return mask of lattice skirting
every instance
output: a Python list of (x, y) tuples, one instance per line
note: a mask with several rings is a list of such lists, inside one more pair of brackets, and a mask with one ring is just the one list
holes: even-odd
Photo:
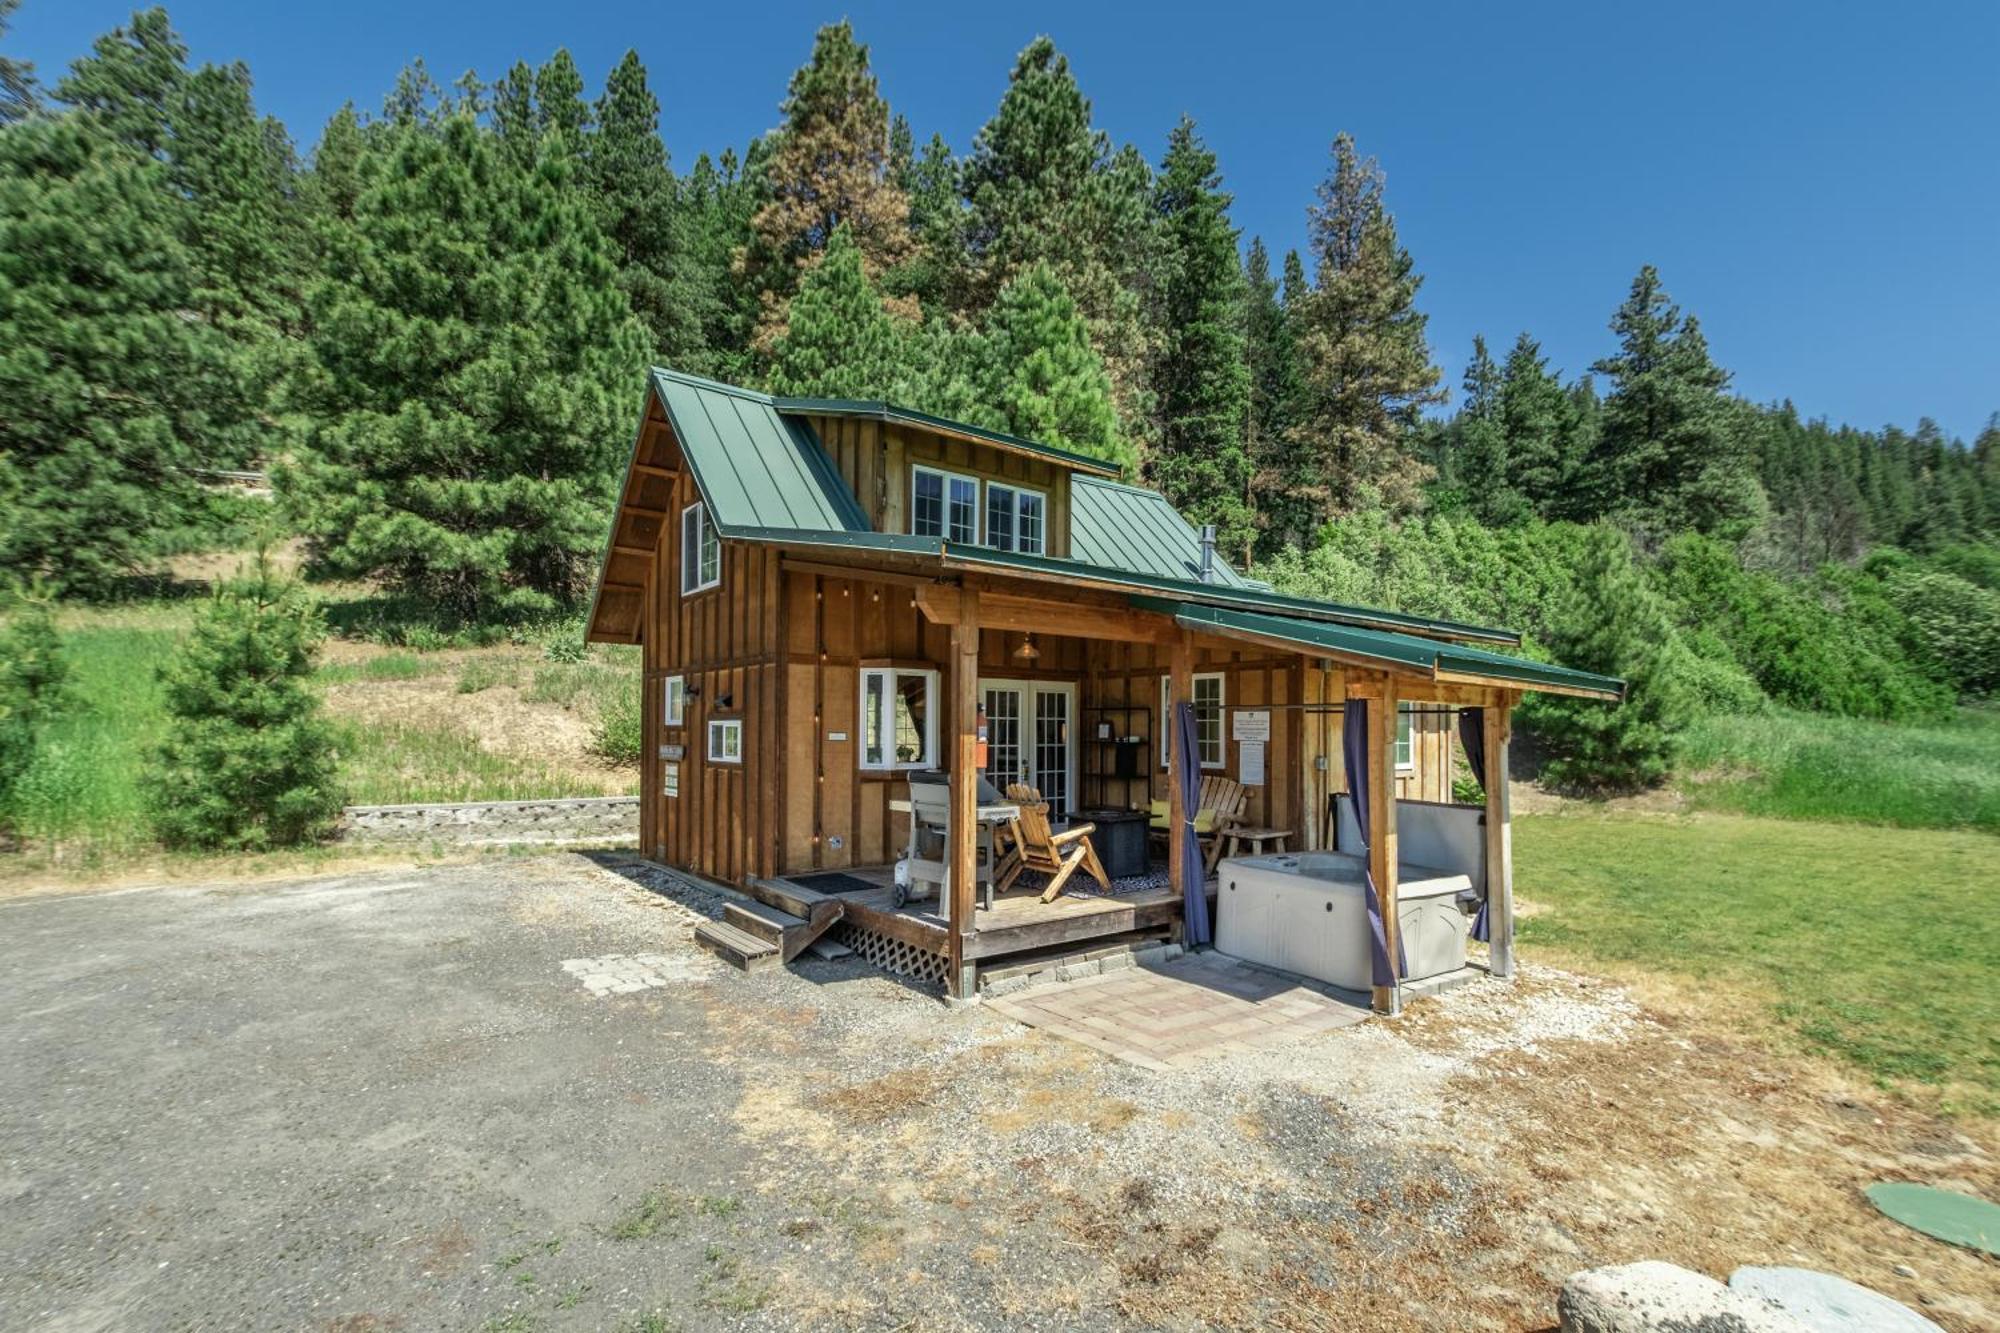
[(945, 982), (947, 966), (945, 955), (920, 948), (848, 922), (841, 922), (831, 932), (843, 943), (874, 965), (892, 973), (939, 985)]

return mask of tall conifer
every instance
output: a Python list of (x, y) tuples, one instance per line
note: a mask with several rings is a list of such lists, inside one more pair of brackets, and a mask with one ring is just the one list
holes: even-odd
[(903, 358), (901, 331), (883, 308), (880, 293), (869, 280), (857, 245), (845, 227), (838, 227), (818, 261), (807, 272), (792, 303), (786, 330), (773, 345), (770, 387), (775, 394), (816, 397), (883, 399), (894, 397)]
[(1425, 337), (1426, 319), (1413, 304), (1421, 282), (1382, 202), (1383, 175), (1373, 159), (1359, 159), (1350, 135), (1335, 138), (1333, 167), (1310, 214), (1317, 273), (1314, 286), (1299, 304), (1299, 328), (1306, 383), (1306, 407), (1293, 435), (1316, 464), (1301, 490), (1313, 500), (1316, 520), (1376, 506), (1403, 512), (1417, 507), (1430, 470), (1409, 449), (1408, 436), (1421, 407), (1444, 400)]
[(1216, 523), (1225, 551), (1247, 546), (1255, 531), (1248, 499), (1251, 466), (1244, 447), (1250, 392), (1244, 326), (1245, 291), (1235, 229), (1227, 216), (1231, 197), (1222, 190), (1215, 155), (1202, 144), (1191, 120), (1184, 118), (1172, 132), (1155, 188), (1159, 243), (1155, 298), (1161, 337), (1152, 377), (1160, 429), (1147, 463), (1148, 479), (1196, 523)]
[(1121, 436), (1109, 378), (1091, 343), (1088, 326), (1053, 266), (1038, 261), (1001, 289), (987, 320), (984, 343), (986, 366), (983, 396), (995, 411), (1002, 429), (1020, 436), (1074, 449), (1118, 464), (1129, 475), (1136, 471), (1137, 457), (1130, 443)]

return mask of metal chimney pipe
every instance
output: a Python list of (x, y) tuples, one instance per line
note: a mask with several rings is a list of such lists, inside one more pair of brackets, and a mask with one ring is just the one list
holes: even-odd
[(1200, 530), (1201, 552), (1200, 557), (1199, 580), (1204, 583), (1213, 582), (1217, 533), (1217, 527), (1212, 524), (1204, 524)]

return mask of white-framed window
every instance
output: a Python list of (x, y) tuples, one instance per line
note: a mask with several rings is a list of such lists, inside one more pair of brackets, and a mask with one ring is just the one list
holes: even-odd
[(742, 762), (742, 720), (738, 719), (712, 719), (707, 725), (707, 757), (711, 762), (738, 763)]
[(885, 668), (864, 670), (861, 674), (860, 724), (860, 766), (864, 769), (925, 768), (936, 765), (938, 672), (932, 670)]
[(975, 478), (915, 464), (912, 469), (911, 533), (915, 535), (942, 538), (955, 542), (974, 545), (978, 540), (978, 504), (979, 484)]
[(704, 502), (697, 502), (683, 509), (682, 520), (681, 572), (681, 592), (686, 595), (718, 586), (721, 580), (719, 539), (707, 516)]
[(986, 487), (986, 544), (996, 549), (1041, 555), (1045, 548), (1046, 496), (1041, 492), (1011, 485), (989, 482)]
[[(1192, 678), (1192, 692), (1197, 734), (1198, 763), (1202, 769), (1220, 769), (1226, 767), (1226, 748), (1224, 739), (1225, 679), (1223, 673), (1197, 673)], [(1171, 696), (1171, 676), (1161, 676), (1161, 767), (1169, 767), (1174, 725)]]
[(685, 681), (681, 674), (662, 678), (662, 726), (677, 727), (684, 725)]
[(1398, 710), (1398, 721), (1395, 748), (1395, 767), (1399, 772), (1415, 769), (1413, 738), (1413, 717), (1412, 704), (1400, 703)]

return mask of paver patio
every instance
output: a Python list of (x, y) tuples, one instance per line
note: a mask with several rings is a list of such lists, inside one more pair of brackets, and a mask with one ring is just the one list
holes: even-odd
[(1050, 985), (990, 1002), (995, 1012), (1142, 1067), (1157, 1070), (1180, 1069), (1204, 1059), (1289, 1041), (1362, 1022), (1369, 1016), (1365, 997), (1324, 988), (1210, 951), (1173, 960)]

